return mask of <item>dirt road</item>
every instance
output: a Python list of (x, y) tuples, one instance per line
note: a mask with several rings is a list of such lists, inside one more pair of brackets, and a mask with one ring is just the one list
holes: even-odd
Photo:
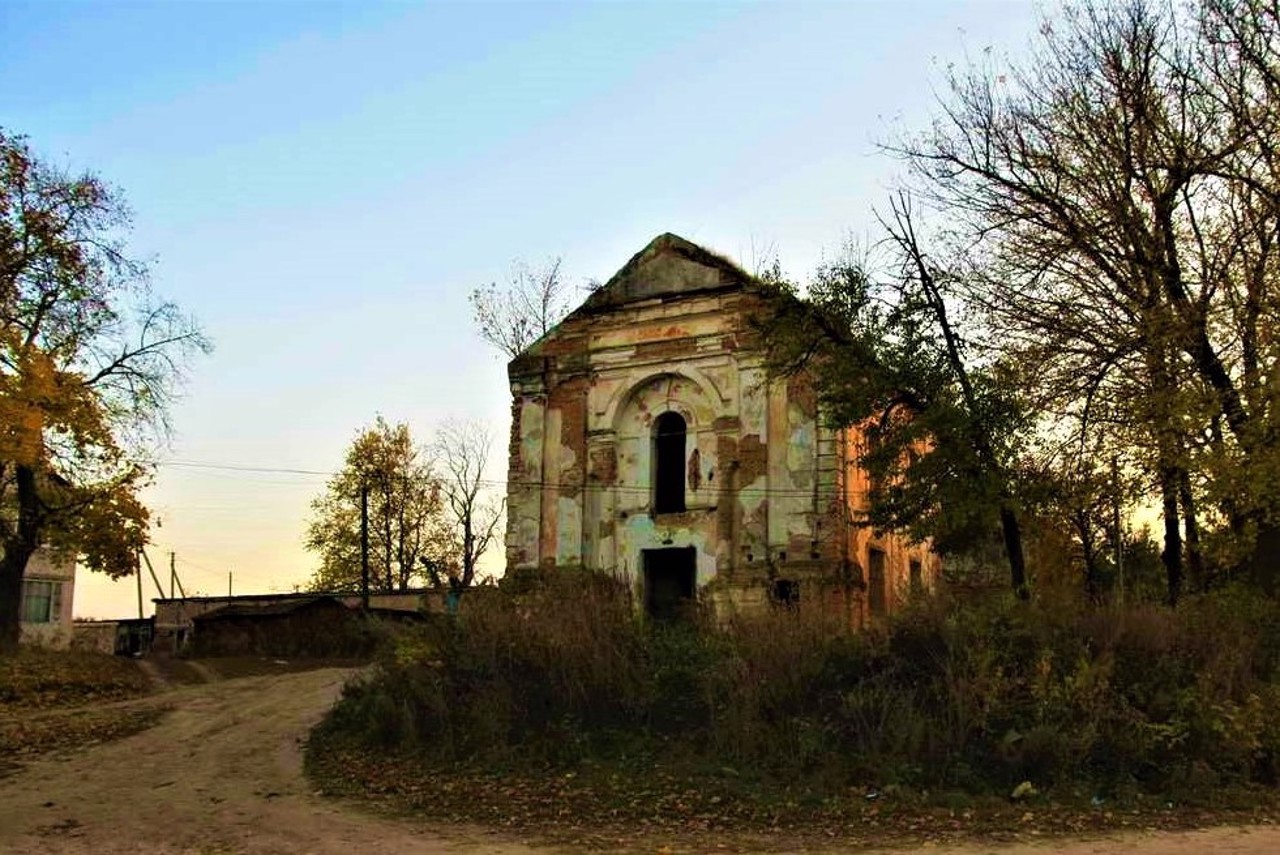
[[(42, 759), (0, 782), (0, 853), (19, 855), (158, 853), (165, 855), (258, 855), (262, 853), (315, 853), (319, 855), (412, 855), (486, 853), (505, 855), (551, 851), (480, 831), (446, 830), (372, 815), (312, 794), (301, 772), (300, 738), (336, 697), (346, 672), (333, 669), (235, 680), (173, 690), (162, 697), (176, 708), (158, 726), (131, 737), (65, 756)], [(938, 855), (1047, 855), (1134, 855), (1220, 853), (1227, 855), (1261, 855), (1280, 852), (1280, 828), (1219, 829), (1183, 834), (1134, 835), (1096, 840), (1000, 846), (930, 847)], [(655, 842), (649, 851), (690, 852), (688, 844)]]
[(302, 775), (300, 738), (336, 698), (347, 671), (333, 669), (225, 681), (173, 690), (163, 698), (177, 707), (159, 725), (140, 734), (63, 758), (45, 759), (0, 782), (0, 852), (18, 855), (68, 853), (308, 853), (343, 855), (394, 853), (522, 853), (534, 851), (515, 843), (483, 839), (445, 839), (422, 829), (341, 808), (337, 803), (312, 796)]

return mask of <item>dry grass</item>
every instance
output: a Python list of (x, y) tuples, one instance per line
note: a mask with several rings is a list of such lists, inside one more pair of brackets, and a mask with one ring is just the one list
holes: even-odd
[(23, 648), (16, 655), (0, 658), (0, 713), (29, 709), (48, 709), (116, 701), (146, 694), (151, 688), (149, 680), (132, 660), (104, 654), (79, 651), (56, 651)]

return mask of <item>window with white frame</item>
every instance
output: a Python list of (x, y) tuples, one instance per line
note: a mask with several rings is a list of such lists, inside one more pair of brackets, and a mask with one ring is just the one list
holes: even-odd
[(25, 580), (23, 584), (21, 615), (22, 622), (31, 623), (55, 623), (59, 621), (61, 609), (62, 582), (35, 580)]

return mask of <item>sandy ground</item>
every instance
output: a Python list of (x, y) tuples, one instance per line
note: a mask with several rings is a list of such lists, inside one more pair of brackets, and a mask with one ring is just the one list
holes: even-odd
[[(493, 853), (497, 855), (554, 851), (475, 829), (447, 829), (377, 816), (312, 794), (301, 772), (301, 738), (335, 698), (348, 671), (330, 669), (277, 676), (238, 679), (167, 691), (161, 698), (176, 707), (158, 726), (126, 739), (31, 763), (21, 772), (0, 780), (0, 853), (31, 855), (141, 853), (302, 853), (356, 855), (452, 853)], [(939, 846), (920, 850), (943, 855), (1133, 855), (1221, 853), (1225, 855), (1269, 855), (1280, 852), (1280, 827), (1245, 827), (1182, 833), (1160, 833), (1075, 841), (1053, 840), (1031, 844)], [(675, 840), (669, 848), (655, 842), (653, 852), (692, 851)], [(836, 844), (827, 853), (851, 851)]]
[(535, 851), (516, 843), (487, 839), (481, 834), (442, 837), (437, 833), (343, 808), (335, 801), (313, 797), (303, 777), (300, 738), (334, 700), (348, 671), (326, 670), (229, 680), (169, 691), (161, 697), (176, 707), (158, 726), (134, 736), (65, 756), (41, 760), (0, 781), (0, 852), (18, 855), (64, 853), (303, 853), (354, 855), (390, 853), (522, 853)]

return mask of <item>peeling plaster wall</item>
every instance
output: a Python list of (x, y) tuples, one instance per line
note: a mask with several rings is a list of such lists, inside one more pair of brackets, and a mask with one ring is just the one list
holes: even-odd
[[(759, 299), (739, 286), (707, 290), (701, 272), (687, 276), (697, 287), (686, 293), (676, 287), (627, 284), (640, 298), (597, 296), (509, 366), (513, 403), (507, 539), (508, 569), (581, 566), (622, 575), (640, 590), (644, 549), (694, 547), (697, 585), (721, 608), (752, 608), (766, 604), (771, 581), (777, 577), (803, 581), (805, 596), (825, 597), (857, 622), (866, 616), (862, 589), (868, 546), (885, 550), (893, 605), (901, 600), (911, 558), (918, 557), (936, 574), (936, 559), (926, 550), (848, 524), (867, 491), (865, 479), (851, 461), (857, 433), (834, 433), (822, 428), (814, 392), (805, 377), (769, 381), (748, 320)], [(684, 512), (653, 514), (653, 423), (664, 412), (679, 412), (687, 425)], [(641, 270), (639, 277), (677, 275), (680, 270), (667, 261)]]
[(60, 609), (49, 623), (20, 623), (20, 643), (27, 645), (57, 649), (67, 649), (71, 644), (73, 632), (73, 606), (75, 579), (75, 561), (58, 558), (48, 549), (40, 548), (30, 557), (24, 575), (24, 581), (47, 581), (61, 584)]

